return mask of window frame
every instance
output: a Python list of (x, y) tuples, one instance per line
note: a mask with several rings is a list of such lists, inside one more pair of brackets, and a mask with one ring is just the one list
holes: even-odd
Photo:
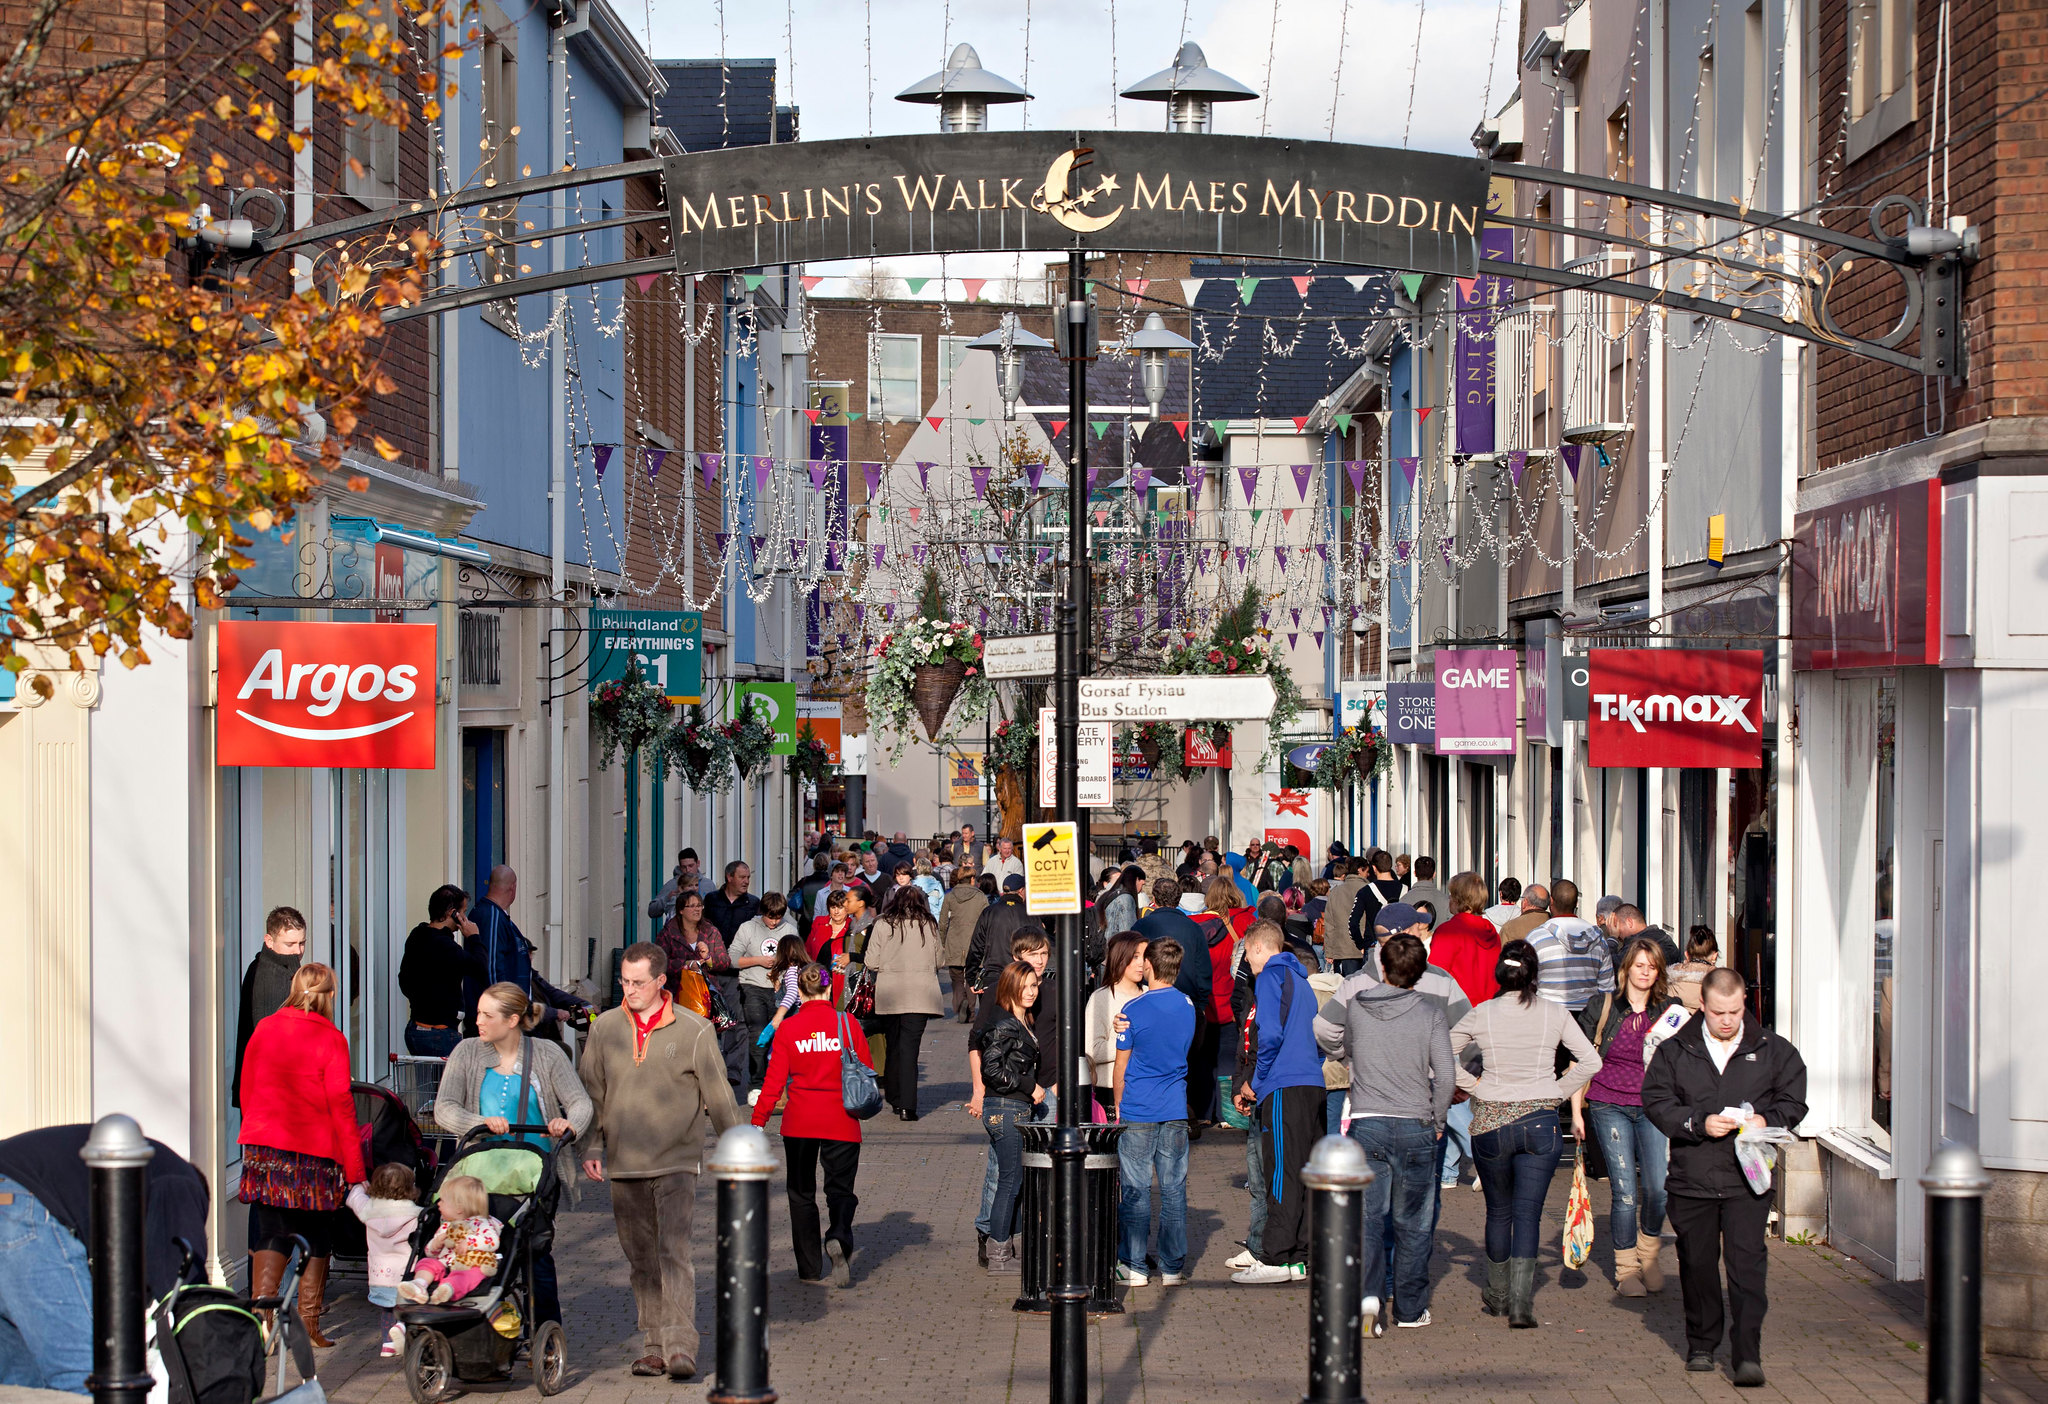
[[(869, 336), (867, 362), (867, 416), (870, 420), (895, 418), (915, 421), (923, 415), (922, 364), (924, 338), (921, 333), (886, 332), (870, 331)], [(909, 344), (914, 348), (910, 360), (909, 390), (910, 406), (908, 414), (891, 411), (886, 383), (903, 384), (905, 378), (884, 376), (881, 349), (884, 343)]]
[(1845, 86), (1849, 122), (1844, 160), (1853, 162), (1917, 120), (1917, 13), (1914, 0), (1849, 0), (1845, 37)]

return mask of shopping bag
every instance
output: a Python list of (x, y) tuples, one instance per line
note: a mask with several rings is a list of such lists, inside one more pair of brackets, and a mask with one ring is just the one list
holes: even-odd
[(1582, 1148), (1575, 1156), (1573, 1177), (1566, 1209), (1563, 1243), (1563, 1263), (1566, 1268), (1579, 1269), (1589, 1257), (1593, 1239), (1593, 1213)]
[(1778, 1145), (1796, 1142), (1796, 1135), (1785, 1128), (1766, 1127), (1759, 1130), (1745, 1126), (1735, 1137), (1735, 1149), (1739, 1165), (1751, 1192), (1760, 1196), (1770, 1193)]

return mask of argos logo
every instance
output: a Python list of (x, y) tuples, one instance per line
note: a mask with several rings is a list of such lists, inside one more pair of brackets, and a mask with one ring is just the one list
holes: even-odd
[(437, 669), (436, 630), (432, 625), (224, 621), (218, 626), (217, 761), (220, 765), (430, 769), (435, 765), (436, 732), (433, 688)]

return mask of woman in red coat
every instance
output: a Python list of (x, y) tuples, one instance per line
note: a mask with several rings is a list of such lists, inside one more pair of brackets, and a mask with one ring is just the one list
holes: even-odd
[(1490, 895), (1485, 882), (1477, 873), (1465, 872), (1452, 878), (1447, 889), (1453, 915), (1436, 928), (1430, 943), (1429, 961), (1452, 975), (1474, 1008), (1494, 998), (1499, 989), (1494, 973), (1503, 947), (1497, 929), (1482, 913)]
[[(858, 1200), (855, 1191), (861, 1140), (860, 1124), (844, 1109), (841, 1077), (842, 1039), (849, 1039), (860, 1062), (872, 1068), (867, 1042), (857, 1020), (839, 1014), (827, 992), (827, 972), (815, 962), (799, 971), (798, 986), (802, 1001), (775, 1033), (760, 1098), (751, 1113), (753, 1124), (764, 1128), (786, 1090), (782, 1127), (792, 1242), (800, 1280), (817, 1285), (851, 1286), (850, 1264), (855, 1252), (851, 1227)], [(829, 1226), (821, 1242), (816, 1193), (818, 1167), (823, 1162)], [(828, 1255), (832, 1274), (825, 1275)]]
[(349, 1186), (366, 1181), (362, 1135), (353, 1107), (348, 1044), (332, 1019), (337, 984), (332, 968), (313, 962), (295, 973), (285, 1005), (257, 1023), (243, 1060), (240, 1144), (243, 1152), (239, 1199), (250, 1206), (249, 1242), (252, 1250), (252, 1296), (275, 1296), (294, 1234), (307, 1242), (308, 1254), (300, 1280), (298, 1311), (314, 1346), (331, 1345), (318, 1329), (331, 1250), (331, 1215), (344, 1205)]

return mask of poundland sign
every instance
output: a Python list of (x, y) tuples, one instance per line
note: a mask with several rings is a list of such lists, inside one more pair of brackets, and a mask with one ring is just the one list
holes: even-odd
[(747, 147), (669, 157), (665, 169), (678, 271), (686, 274), (825, 260), (940, 252), (1090, 249), (1309, 259), (1464, 277), (1476, 274), (1490, 169), (1483, 159), (1328, 142), (1168, 133), (1050, 131), (933, 134)]

